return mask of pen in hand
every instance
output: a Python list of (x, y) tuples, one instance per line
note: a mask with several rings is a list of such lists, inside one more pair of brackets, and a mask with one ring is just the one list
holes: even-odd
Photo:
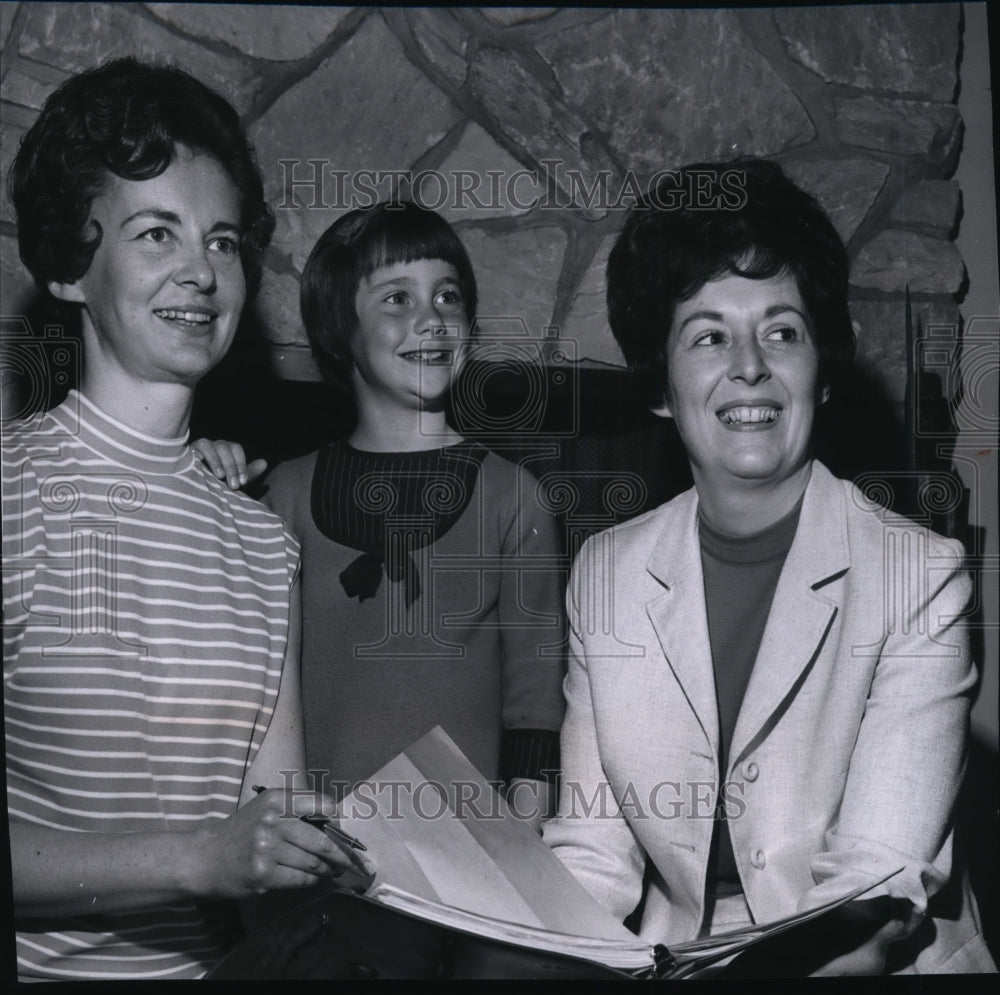
[[(367, 851), (367, 847), (358, 839), (346, 833), (333, 824), (327, 817), (319, 815), (317, 816), (299, 816), (301, 820), (322, 831), (332, 838), (346, 844), (355, 850)], [(266, 789), (263, 785), (252, 785), (252, 790), (257, 794), (263, 793)]]

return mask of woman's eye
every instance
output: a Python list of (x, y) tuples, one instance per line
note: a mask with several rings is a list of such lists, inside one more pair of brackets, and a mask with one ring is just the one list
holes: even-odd
[(387, 295), (385, 299), (385, 303), (396, 305), (403, 305), (406, 301), (406, 294), (400, 290), (396, 292), (393, 292)]
[(451, 289), (441, 292), (438, 297), (439, 302), (446, 305), (461, 306), (463, 302), (461, 294), (458, 290)]
[(139, 236), (140, 239), (157, 244), (162, 244), (168, 241), (170, 237), (170, 233), (166, 228), (160, 227), (155, 227), (142, 232)]
[(209, 249), (227, 255), (233, 255), (239, 253), (239, 243), (235, 238), (227, 236), (220, 236), (212, 239), (209, 243)]
[(721, 344), (726, 340), (723, 332), (719, 330), (710, 330), (699, 333), (693, 338), (693, 345), (698, 346), (712, 346)]
[(782, 326), (771, 329), (766, 333), (769, 340), (783, 342), (792, 342), (797, 341), (800, 337), (798, 330), (793, 326)]

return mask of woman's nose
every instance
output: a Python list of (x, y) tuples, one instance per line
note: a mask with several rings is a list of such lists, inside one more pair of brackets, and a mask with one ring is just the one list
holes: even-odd
[(188, 252), (180, 263), (175, 274), (175, 282), (184, 285), (196, 287), (200, 292), (207, 293), (215, 289), (216, 281), (215, 271), (208, 258), (206, 252), (202, 247)]
[(735, 343), (731, 355), (731, 362), (730, 375), (732, 379), (740, 379), (750, 384), (755, 384), (770, 377), (770, 373), (765, 354), (761, 345), (755, 336), (750, 336)]

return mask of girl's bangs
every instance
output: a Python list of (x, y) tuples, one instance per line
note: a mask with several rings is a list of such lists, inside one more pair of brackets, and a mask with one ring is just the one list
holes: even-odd
[(459, 268), (461, 246), (456, 246), (454, 236), (448, 237), (449, 233), (427, 230), (426, 224), (416, 227), (402, 213), (397, 224), (382, 224), (377, 232), (372, 232), (363, 249), (362, 272), (366, 277), (379, 268), (428, 259), (441, 259)]

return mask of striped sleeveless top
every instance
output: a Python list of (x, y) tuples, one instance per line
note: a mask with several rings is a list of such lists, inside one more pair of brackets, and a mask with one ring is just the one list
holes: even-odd
[[(206, 470), (183, 440), (149, 438), (109, 417), (76, 391), (59, 408), (5, 429), (3, 441), (4, 695), (9, 819), (72, 832), (185, 831), (235, 812), (244, 774), (264, 738), (276, 699), (287, 638), (290, 589), (298, 568), (298, 546), (275, 515), (243, 494), (232, 492)], [(190, 978), (202, 976), (226, 951), (218, 920), (209, 903), (178, 903), (137, 912), (16, 921), (19, 976), (59, 979)]]

